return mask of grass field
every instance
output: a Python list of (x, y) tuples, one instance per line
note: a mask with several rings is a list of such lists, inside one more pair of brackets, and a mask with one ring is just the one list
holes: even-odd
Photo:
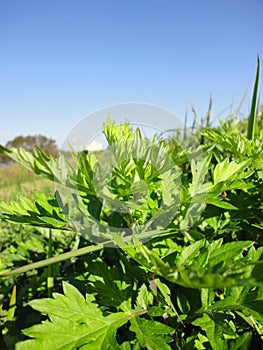
[(21, 195), (25, 195), (31, 197), (34, 190), (40, 190), (46, 193), (53, 193), (53, 187), (50, 181), (41, 178), (32, 172), (26, 169), (19, 165), (12, 165), (4, 168), (0, 168), (0, 199), (9, 202), (10, 200), (14, 200)]

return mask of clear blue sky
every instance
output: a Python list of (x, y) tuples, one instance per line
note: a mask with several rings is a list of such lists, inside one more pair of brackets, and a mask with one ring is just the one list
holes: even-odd
[[(237, 108), (246, 88), (248, 90), (242, 111), (245, 115), (248, 111), (256, 66), (256, 58), (258, 52), (263, 62), (263, 0), (257, 0), (190, 0), (186, 1), (168, 0), (133, 0), (129, 1), (111, 0), (98, 1), (84, 0), (10, 0), (0, 2), (0, 115), (1, 121), (0, 140), (2, 144), (18, 135), (41, 134), (55, 138), (59, 144), (78, 121), (93, 111), (109, 105), (126, 102), (140, 102), (154, 104), (169, 110), (183, 119), (186, 109), (189, 115), (191, 102), (201, 118), (206, 111), (211, 93), (213, 100), (213, 115), (216, 116), (231, 104)], [(262, 80), (259, 88), (262, 94)]]

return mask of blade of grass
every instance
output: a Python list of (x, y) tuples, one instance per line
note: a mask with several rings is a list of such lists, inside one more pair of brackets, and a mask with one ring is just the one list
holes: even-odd
[(247, 89), (246, 89), (237, 108), (235, 114), (236, 112), (237, 117), (239, 115), (245, 99), (247, 95)]
[(257, 64), (256, 75), (255, 79), (253, 92), (252, 99), (251, 109), (248, 122), (247, 138), (250, 140), (253, 140), (254, 138), (255, 129), (256, 121), (257, 108), (258, 92), (259, 79), (260, 65), (260, 59), (258, 54), (257, 60)]
[[(212, 97), (210, 96), (208, 108), (207, 112), (205, 116), (201, 121), (201, 128), (206, 127), (206, 128), (210, 126), (210, 120), (212, 108)], [(201, 145), (205, 144), (204, 143), (204, 135), (201, 135), (200, 142)]]
[(187, 134), (187, 111), (185, 112), (184, 127), (184, 132), (183, 139), (186, 140)]
[(211, 96), (210, 95), (208, 109), (206, 114), (203, 120), (203, 125), (201, 126), (208, 127), (210, 126), (210, 120), (212, 111), (212, 107), (213, 101)]
[(196, 111), (191, 103), (191, 111), (193, 115), (192, 131), (192, 134), (194, 134), (194, 132), (197, 126), (197, 115)]

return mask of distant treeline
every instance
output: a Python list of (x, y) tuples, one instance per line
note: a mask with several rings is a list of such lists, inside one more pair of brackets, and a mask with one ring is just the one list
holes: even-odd
[[(34, 146), (38, 146), (40, 148), (47, 154), (56, 157), (58, 154), (58, 149), (55, 140), (42, 135), (38, 135), (32, 136), (28, 135), (30, 136), (18, 136), (16, 137), (12, 140), (7, 142), (5, 146), (8, 148), (18, 148), (23, 147), (29, 151), (33, 150)], [(0, 153), (0, 163), (3, 165), (8, 165), (12, 163), (13, 162), (7, 155), (3, 154)]]

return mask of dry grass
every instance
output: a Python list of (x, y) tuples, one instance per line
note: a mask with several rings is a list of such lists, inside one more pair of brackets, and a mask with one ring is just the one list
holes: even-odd
[(40, 190), (46, 193), (54, 193), (54, 186), (52, 182), (42, 178), (38, 176), (26, 169), (18, 165), (13, 165), (6, 168), (0, 168), (0, 200), (8, 201), (16, 199), (22, 194), (31, 197), (32, 197), (34, 190)]

